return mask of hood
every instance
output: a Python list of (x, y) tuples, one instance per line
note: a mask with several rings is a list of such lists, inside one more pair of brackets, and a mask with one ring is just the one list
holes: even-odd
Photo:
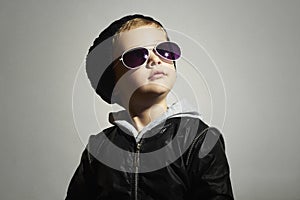
[(122, 110), (117, 112), (113, 112), (109, 113), (109, 122), (114, 125), (118, 126), (121, 130), (128, 134), (132, 134), (136, 139), (138, 142), (144, 133), (156, 126), (162, 122), (170, 118), (179, 117), (187, 117), (198, 118), (202, 120), (202, 115), (198, 113), (194, 107), (186, 100), (182, 100), (174, 103), (170, 106), (168, 108), (163, 114), (145, 126), (139, 133), (132, 123), (132, 119), (131, 118), (126, 110)]

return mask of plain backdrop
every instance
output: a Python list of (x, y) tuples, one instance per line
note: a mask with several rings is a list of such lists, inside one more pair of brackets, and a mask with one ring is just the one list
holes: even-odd
[[(127, 14), (139, 13), (151, 16), (160, 21), (168, 28), (177, 30), (186, 34), (203, 45), (217, 64), (223, 79), (227, 96), (227, 110), (226, 119), (222, 131), (225, 137), (227, 156), (230, 164), (232, 185), (236, 199), (245, 200), (261, 199), (284, 200), (300, 199), (300, 141), (299, 122), (300, 100), (299, 89), (300, 61), (299, 57), (300, 47), (300, 1), (263, 0), (249, 1), (188, 1), (168, 0), (160, 1), (122, 0), (99, 1), (89, 0), (85, 1), (1, 0), (0, 5), (0, 96), (0, 128), (1, 133), (0, 146), (0, 200), (43, 200), (64, 199), (69, 182), (79, 162), (85, 143), (78, 135), (74, 122), (72, 108), (72, 93), (75, 77), (89, 47), (96, 36), (113, 21)], [(107, 115), (103, 113), (105, 121)]]

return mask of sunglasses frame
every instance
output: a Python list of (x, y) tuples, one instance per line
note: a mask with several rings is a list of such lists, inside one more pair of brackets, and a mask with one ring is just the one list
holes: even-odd
[[(151, 49), (145, 47), (139, 46), (141, 47), (135, 47), (127, 50), (123, 52), (119, 60), (120, 61), (122, 61), (123, 65), (129, 69), (137, 69), (144, 65), (148, 60), (150, 56), (150, 51)], [(156, 43), (156, 44), (152, 50), (154, 50), (155, 54), (159, 56), (160, 58), (170, 61), (175, 61), (179, 60), (182, 56), (181, 55), (181, 49), (179, 45), (175, 42), (171, 41), (163, 41)], [(136, 67), (131, 67), (126, 65), (123, 59), (123, 57), (126, 53), (130, 51), (134, 50), (137, 49), (146, 49), (148, 52), (147, 58), (144, 63), (143, 63), (140, 65)], [(172, 43), (178, 46), (180, 51), (180, 55), (178, 59), (169, 59), (164, 57), (156, 50), (157, 46), (158, 46), (163, 43)]]

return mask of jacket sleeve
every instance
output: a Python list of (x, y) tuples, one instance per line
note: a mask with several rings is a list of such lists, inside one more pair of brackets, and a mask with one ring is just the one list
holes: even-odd
[(87, 148), (83, 151), (79, 165), (76, 170), (69, 184), (69, 186), (67, 191), (67, 195), (65, 199), (66, 200), (89, 200), (96, 199), (95, 196), (95, 185), (96, 185), (93, 178), (93, 171), (91, 167), (90, 156), (91, 156), (89, 153)]
[(203, 136), (195, 143), (195, 150), (191, 158), (192, 158), (190, 165), (191, 187), (190, 199), (215, 200), (230, 200), (234, 199), (231, 184), (229, 167), (225, 152), (225, 148), (224, 141), (222, 134), (215, 128), (209, 128)]

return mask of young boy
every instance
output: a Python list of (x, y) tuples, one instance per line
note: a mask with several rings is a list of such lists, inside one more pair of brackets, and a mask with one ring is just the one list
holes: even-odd
[[(223, 136), (214, 128), (209, 126), (202, 121), (198, 113), (191, 109), (185, 101), (177, 102), (168, 107), (166, 99), (176, 80), (176, 70), (175, 61), (179, 59), (181, 52), (180, 47), (169, 39), (166, 31), (160, 23), (150, 17), (135, 14), (126, 16), (114, 22), (101, 33), (89, 50), (86, 62), (87, 73), (92, 85), (101, 98), (109, 104), (116, 103), (126, 109), (115, 113), (110, 113), (109, 120), (113, 125), (96, 135), (92, 135), (87, 146), (82, 155), (80, 163), (70, 182), (66, 198), (67, 200), (84, 199), (98, 200), (113, 199), (177, 200), (182, 199), (233, 199), (229, 173), (229, 168), (225, 153)], [(108, 68), (104, 63), (108, 63)]]

